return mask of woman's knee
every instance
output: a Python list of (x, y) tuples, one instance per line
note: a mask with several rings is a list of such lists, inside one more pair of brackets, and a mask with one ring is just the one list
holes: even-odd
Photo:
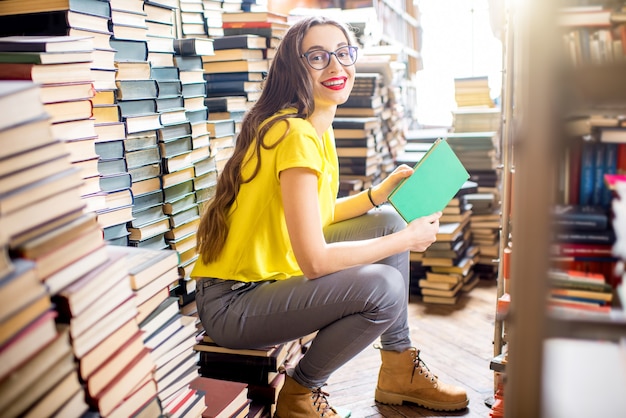
[(373, 264), (368, 266), (369, 274), (364, 275), (359, 282), (359, 286), (363, 286), (369, 289), (371, 298), (375, 300), (376, 305), (381, 308), (398, 309), (399, 311), (406, 302), (405, 297), (406, 295), (405, 282), (401, 273), (395, 268), (391, 266), (382, 264)]

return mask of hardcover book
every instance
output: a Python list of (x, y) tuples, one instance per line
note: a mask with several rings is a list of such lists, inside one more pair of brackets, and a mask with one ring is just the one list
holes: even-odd
[(447, 142), (442, 139), (437, 139), (429, 150), (417, 163), (414, 167), (414, 173), (409, 177), (404, 179), (390, 194), (388, 200), (406, 221), (410, 222), (417, 218), (441, 211), (457, 193), (463, 185), (469, 178), (469, 174)]

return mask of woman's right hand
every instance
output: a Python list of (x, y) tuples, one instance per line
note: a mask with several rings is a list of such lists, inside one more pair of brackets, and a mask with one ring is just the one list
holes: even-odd
[(442, 212), (436, 212), (436, 213), (419, 218), (409, 223), (403, 231), (406, 235), (408, 244), (408, 250), (414, 252), (424, 252), (432, 243), (436, 241), (436, 236), (439, 230), (439, 219), (442, 215)]

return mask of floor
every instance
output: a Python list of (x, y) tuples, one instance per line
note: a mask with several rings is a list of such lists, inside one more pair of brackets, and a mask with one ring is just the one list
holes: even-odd
[(416, 347), (421, 350), (421, 357), (442, 382), (465, 386), (470, 400), (469, 407), (463, 411), (453, 412), (442, 412), (432, 411), (413, 405), (391, 406), (379, 404), (374, 401), (374, 393), (380, 361), (379, 351), (372, 347), (367, 349), (334, 374), (329, 381), (325, 390), (330, 393), (329, 399), (332, 405), (350, 410), (353, 418), (447, 417), (489, 417), (490, 409), (485, 402), (492, 398), (494, 385), (493, 372), (489, 367), (493, 352), (493, 346), (496, 294), (496, 282), (492, 280), (482, 280), (477, 286), (467, 293), (462, 295), (456, 305), (430, 305), (422, 303), (419, 296), (412, 296), (409, 308), (409, 315), (413, 340)]

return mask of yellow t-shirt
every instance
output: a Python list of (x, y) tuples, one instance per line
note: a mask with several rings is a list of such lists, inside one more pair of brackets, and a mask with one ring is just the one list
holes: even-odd
[[(332, 129), (328, 129), (323, 136), (321, 145), (314, 128), (308, 121), (300, 118), (289, 118), (289, 133), (276, 147), (269, 149), (262, 148), (260, 170), (253, 180), (242, 185), (228, 215), (229, 233), (224, 247), (217, 261), (205, 264), (200, 256), (191, 273), (191, 277), (210, 277), (248, 282), (267, 280), (283, 280), (295, 276), (302, 275), (292, 249), (285, 221), (279, 178), (280, 171), (297, 167), (313, 169), (318, 175), (318, 193), (323, 227), (333, 222), (335, 204), (339, 187), (338, 162)], [(265, 144), (274, 144), (284, 133), (287, 126), (285, 122), (279, 122), (268, 131), (264, 139)], [(256, 164), (256, 157), (252, 156), (251, 161), (243, 166), (243, 179), (248, 178)], [(295, 113), (295, 109), (287, 109), (278, 113)]]

